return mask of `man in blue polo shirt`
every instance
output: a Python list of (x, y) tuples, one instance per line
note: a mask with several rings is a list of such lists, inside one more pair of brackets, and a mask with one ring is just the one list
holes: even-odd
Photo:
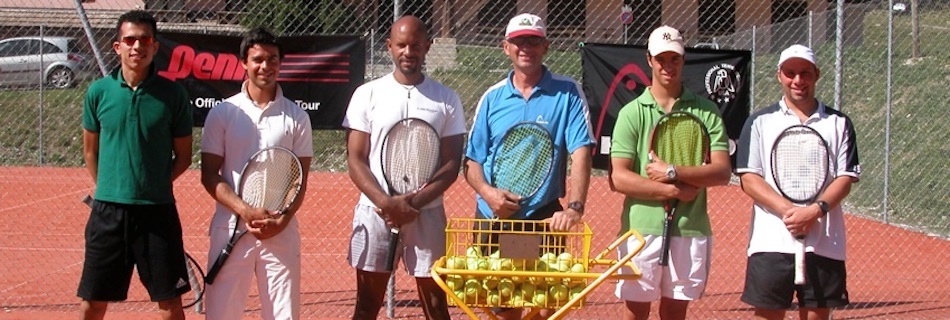
[[(586, 99), (579, 84), (572, 78), (552, 73), (542, 62), (550, 44), (546, 37), (544, 21), (536, 15), (524, 13), (514, 17), (508, 24), (502, 46), (513, 65), (513, 71), (503, 80), (490, 87), (480, 99), (469, 138), (465, 164), (465, 178), (477, 193), (477, 217), (485, 219), (499, 218), (504, 219), (549, 220), (550, 227), (555, 230), (564, 230), (581, 221), (588, 189), (591, 166), (591, 146), (594, 142), (589, 123), (589, 112)], [(552, 136), (554, 145), (554, 168), (551, 176), (534, 196), (522, 203), (520, 197), (508, 191), (493, 187), (485, 178), (491, 176), (494, 154), (508, 129), (521, 122), (534, 122), (546, 128)], [(502, 319), (520, 319), (521, 309), (496, 310)], [(571, 156), (571, 191), (566, 193), (567, 156)], [(566, 197), (567, 209), (559, 201), (560, 197)]]

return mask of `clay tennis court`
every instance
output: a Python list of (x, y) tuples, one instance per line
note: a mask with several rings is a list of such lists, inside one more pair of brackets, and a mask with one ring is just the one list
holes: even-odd
[[(1, 167), (0, 172), (0, 216), (7, 227), (0, 231), (0, 255), (7, 266), (0, 271), (0, 319), (75, 319), (78, 315), (75, 293), (83, 260), (83, 232), (88, 210), (79, 200), (90, 191), (91, 183), (81, 168)], [(834, 313), (835, 319), (926, 319), (945, 318), (950, 311), (950, 269), (948, 258), (950, 242), (848, 214), (848, 262), (851, 305)], [(354, 276), (345, 259), (350, 230), (351, 210), (359, 195), (344, 173), (311, 172), (307, 201), (299, 216), (303, 243), (303, 319), (347, 319), (351, 317), (355, 294)], [(748, 231), (750, 202), (736, 185), (711, 189), (710, 202), (715, 235), (713, 268), (706, 297), (690, 306), (689, 317), (693, 319), (724, 319), (749, 318), (753, 309), (739, 301), (745, 265), (745, 245)], [(198, 181), (199, 171), (192, 169), (175, 183), (184, 228), (186, 249), (203, 263), (207, 260), (207, 230), (212, 203)], [(593, 177), (586, 219), (594, 232), (593, 252), (602, 250), (618, 233), (621, 196), (609, 191), (605, 177)], [(606, 283), (589, 295), (586, 306), (567, 315), (573, 319), (616, 319), (621, 305), (612, 295), (613, 283)], [(157, 319), (154, 307), (135, 278), (129, 301), (111, 305), (107, 319)], [(397, 289), (395, 319), (423, 319), (409, 277), (400, 272)], [(451, 217), (471, 217), (474, 193), (460, 179), (448, 193), (446, 204)], [(256, 319), (259, 311), (253, 289), (247, 304), (247, 318)], [(911, 261), (917, 271), (909, 273), (902, 267)], [(189, 319), (205, 319), (190, 309), (187, 313)], [(453, 318), (464, 319), (464, 314), (454, 307)]]

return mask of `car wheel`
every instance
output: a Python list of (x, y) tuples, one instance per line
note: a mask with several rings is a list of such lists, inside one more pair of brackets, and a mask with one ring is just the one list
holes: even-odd
[(75, 76), (73, 72), (69, 69), (64, 67), (58, 67), (49, 73), (47, 77), (47, 84), (55, 88), (68, 88), (74, 85)]

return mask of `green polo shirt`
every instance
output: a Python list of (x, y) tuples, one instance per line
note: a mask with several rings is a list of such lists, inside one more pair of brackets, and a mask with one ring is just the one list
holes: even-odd
[(83, 128), (99, 134), (98, 173), (95, 199), (126, 204), (165, 204), (174, 202), (172, 186), (173, 144), (175, 138), (192, 135), (192, 109), (186, 90), (178, 84), (158, 76), (153, 65), (149, 76), (134, 90), (123, 80), (119, 67), (109, 75), (92, 83), (85, 96), (83, 114)]
[[(619, 112), (612, 134), (610, 152), (611, 158), (623, 158), (632, 159), (632, 170), (646, 177), (645, 170), (648, 160), (650, 133), (654, 125), (665, 112), (657, 103), (648, 88), (638, 98), (624, 106)], [(710, 100), (700, 97), (684, 88), (681, 96), (675, 103), (672, 110), (681, 110), (691, 113), (703, 121), (710, 135), (711, 151), (728, 151), (728, 145), (726, 132), (717, 106)], [(633, 228), (642, 234), (662, 235), (663, 223), (665, 215), (662, 201), (643, 200), (626, 197), (623, 208), (621, 233)], [(703, 188), (693, 202), (679, 202), (676, 211), (676, 227), (673, 231), (673, 236), (708, 236), (712, 234), (706, 205), (707, 193)]]

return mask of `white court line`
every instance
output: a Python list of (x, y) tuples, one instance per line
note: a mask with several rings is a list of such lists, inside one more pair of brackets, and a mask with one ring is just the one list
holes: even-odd
[(950, 27), (937, 26), (931, 25), (923, 25), (921, 26), (934, 29), (945, 30), (950, 31)]
[(88, 194), (92, 189), (84, 189), (82, 190), (76, 191), (64, 194), (61, 194), (51, 197), (36, 199), (33, 201), (25, 203), (19, 205), (6, 208), (0, 209), (0, 212), (5, 212), (23, 208), (31, 206), (37, 203), (54, 200), (68, 196), (72, 197), (76, 197), (76, 201), (80, 203), (81, 197), (77, 197), (77, 194), (81, 194), (84, 193)]

